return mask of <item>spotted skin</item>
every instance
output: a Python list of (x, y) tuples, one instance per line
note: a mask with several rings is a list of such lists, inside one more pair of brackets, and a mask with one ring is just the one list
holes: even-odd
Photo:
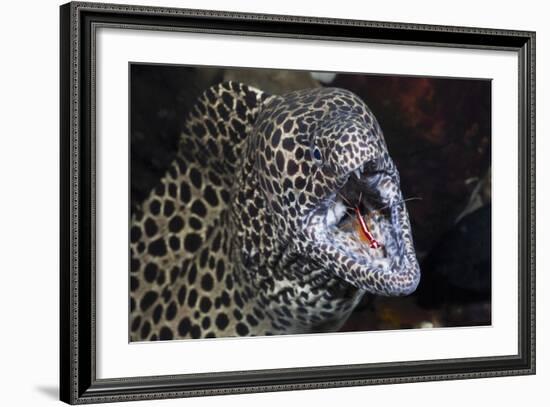
[[(420, 275), (406, 208), (401, 195), (398, 172), (388, 153), (381, 129), (367, 106), (350, 91), (332, 88), (305, 90), (281, 96), (269, 96), (257, 89), (233, 82), (227, 82), (208, 89), (198, 101), (187, 120), (177, 157), (166, 174), (131, 219), (130, 243), (130, 340), (138, 341), (302, 333), (334, 331), (340, 328), (365, 292), (383, 295), (407, 295), (416, 289)], [(363, 195), (371, 231), (383, 245), (383, 249), (372, 249), (358, 238), (350, 220), (343, 215), (338, 191), (353, 199)], [(330, 219), (336, 212), (341, 220), (337, 227)], [(385, 211), (374, 210), (388, 205)]]

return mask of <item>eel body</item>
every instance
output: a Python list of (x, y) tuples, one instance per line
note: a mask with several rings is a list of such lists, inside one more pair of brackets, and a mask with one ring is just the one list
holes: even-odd
[[(137, 212), (132, 214), (130, 236), (130, 340), (135, 341), (325, 332), (339, 329), (365, 293), (396, 296), (408, 294), (415, 290), (420, 276), (406, 207), (401, 192), (398, 172), (389, 154), (380, 126), (364, 102), (351, 92), (335, 88), (322, 88), (298, 91), (283, 95), (269, 95), (255, 88), (234, 82), (226, 82), (208, 89), (199, 99), (187, 119), (176, 159)], [(363, 240), (356, 227), (357, 213), (358, 208), (367, 228), (382, 247), (372, 247)]]

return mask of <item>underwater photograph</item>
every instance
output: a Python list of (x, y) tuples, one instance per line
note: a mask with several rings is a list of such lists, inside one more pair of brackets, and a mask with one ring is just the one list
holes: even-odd
[(130, 63), (130, 72), (129, 311), (128, 333), (130, 342), (231, 337), (481, 326), (491, 326), (491, 80), (359, 73), (340, 73), (231, 67), (217, 67)]

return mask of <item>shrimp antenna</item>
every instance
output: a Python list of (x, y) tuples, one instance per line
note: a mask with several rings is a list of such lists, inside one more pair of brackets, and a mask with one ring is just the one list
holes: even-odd
[(400, 204), (408, 201), (417, 200), (422, 200), (422, 198), (420, 197), (409, 197), (411, 198), (404, 199), (396, 203), (390, 204), (387, 205), (375, 210), (376, 211), (378, 212), (390, 207), (396, 204)]
[(335, 192), (346, 202), (349, 207), (354, 207), (346, 197), (338, 191)]

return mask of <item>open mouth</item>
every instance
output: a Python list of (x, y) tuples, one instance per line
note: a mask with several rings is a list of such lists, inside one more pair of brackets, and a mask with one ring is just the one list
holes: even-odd
[(340, 190), (336, 191), (323, 202), (310, 220), (310, 225), (313, 229), (317, 239), (335, 248), (349, 258), (360, 263), (371, 263), (375, 261), (385, 262), (388, 258), (388, 249), (392, 244), (394, 234), (390, 216), (387, 210), (377, 197), (376, 189), (376, 175), (368, 174), (360, 168), (348, 174), (347, 180)]
[(408, 295), (416, 289), (420, 279), (420, 271), (416, 257), (407, 210), (398, 187), (398, 177), (384, 171), (361, 170), (348, 173), (341, 187), (324, 198), (311, 215), (304, 233), (308, 243), (309, 257), (327, 270), (356, 287), (375, 294), (388, 295)]

